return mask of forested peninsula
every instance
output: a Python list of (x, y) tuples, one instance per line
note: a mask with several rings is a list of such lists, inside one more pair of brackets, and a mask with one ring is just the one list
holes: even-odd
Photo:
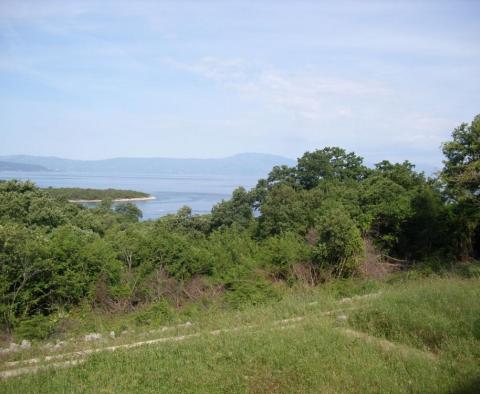
[(132, 190), (112, 189), (113, 188), (105, 189), (79, 188), (54, 188), (50, 187), (43, 190), (49, 195), (58, 199), (64, 199), (73, 202), (100, 202), (103, 200), (109, 200), (121, 202), (130, 201), (137, 201), (154, 199), (154, 197), (146, 193)]

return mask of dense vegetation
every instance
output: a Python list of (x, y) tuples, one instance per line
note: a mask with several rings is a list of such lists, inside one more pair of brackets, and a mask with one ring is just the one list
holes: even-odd
[(187, 207), (155, 221), (138, 222), (141, 212), (131, 203), (113, 206), (108, 199), (91, 209), (67, 202), (65, 195), (58, 196), (27, 182), (9, 181), (0, 183), (0, 305), (1, 323), (6, 330), (16, 330), (26, 336), (46, 337), (76, 305), (113, 312), (128, 311), (150, 304), (177, 308), (195, 299), (207, 303), (216, 298), (235, 307), (280, 298), (278, 282), (288, 286), (301, 281), (313, 285), (333, 279), (359, 275), (361, 263), (365, 260), (365, 244), (373, 244), (378, 254), (410, 264), (440, 264), (444, 261), (467, 260), (478, 256), (480, 249), (480, 115), (470, 124), (463, 124), (453, 132), (452, 141), (444, 144), (445, 166), (438, 178), (427, 178), (409, 162), (397, 163), (383, 161), (368, 169), (360, 156), (335, 147), (305, 153), (294, 167), (276, 167), (250, 191), (240, 188), (234, 191), (231, 199), (217, 204), (208, 215), (197, 216)]
[(109, 199), (113, 200), (118, 199), (144, 198), (150, 196), (146, 193), (132, 190), (112, 189), (102, 189), (80, 188), (51, 188), (44, 189), (47, 194), (58, 199), (75, 200), (100, 200), (98, 201)]

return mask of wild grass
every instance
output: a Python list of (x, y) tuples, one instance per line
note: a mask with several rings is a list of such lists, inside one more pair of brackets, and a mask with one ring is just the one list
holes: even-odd
[[(377, 282), (353, 281), (311, 289), (291, 290), (280, 302), (237, 310), (223, 310), (221, 306), (210, 305), (208, 309), (190, 312), (191, 328), (163, 335), (174, 335), (187, 332), (200, 334), (180, 341), (92, 355), (83, 364), (67, 369), (49, 370), (0, 382), (0, 393), (49, 393), (53, 392), (94, 393), (198, 393), (243, 392), (256, 393), (402, 393), (407, 392), (430, 393), (474, 393), (480, 382), (480, 364), (479, 307), (480, 283), (479, 279), (441, 278), (420, 278), (390, 284)], [(433, 353), (435, 358), (421, 357), (421, 353), (397, 351), (396, 347), (385, 348), (382, 344), (343, 334), (346, 328), (366, 333), (372, 337), (385, 338), (400, 346)], [(373, 293), (381, 293), (376, 297), (357, 298), (347, 302), (339, 302), (345, 296)], [(305, 318), (282, 325), (273, 322), (301, 315)], [(221, 328), (238, 328), (215, 335), (209, 332)], [(347, 321), (337, 320), (338, 313), (348, 315)], [(337, 314), (324, 315), (327, 310), (338, 310)], [(154, 320), (145, 330), (158, 323)]]
[(393, 287), (381, 297), (374, 299), (368, 307), (354, 311), (350, 319), (351, 324), (359, 330), (394, 341), (404, 342), (419, 348), (423, 348), (436, 352), (440, 352), (447, 342), (453, 339), (457, 341), (464, 340), (480, 340), (480, 303), (473, 301), (480, 299), (480, 288), (478, 280), (465, 280), (453, 278), (437, 278), (411, 282)]

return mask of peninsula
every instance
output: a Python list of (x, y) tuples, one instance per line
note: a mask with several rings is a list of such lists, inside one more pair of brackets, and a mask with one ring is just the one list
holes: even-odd
[(97, 203), (103, 201), (101, 200), (109, 199), (115, 202), (144, 201), (156, 199), (155, 197), (143, 192), (131, 190), (115, 189), (110, 188), (106, 189), (78, 188), (54, 188), (51, 187), (44, 189), (47, 193), (56, 198), (67, 200), (70, 202), (87, 203)]

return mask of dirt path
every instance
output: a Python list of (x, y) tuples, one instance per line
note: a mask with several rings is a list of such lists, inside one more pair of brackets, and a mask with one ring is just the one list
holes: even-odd
[[(59, 354), (51, 355), (16, 361), (5, 362), (0, 373), (0, 379), (5, 379), (54, 368), (64, 368), (78, 365), (85, 362), (90, 355), (103, 352), (113, 352), (117, 350), (124, 350), (170, 342), (178, 342), (203, 335), (212, 335), (217, 336), (224, 333), (253, 329), (255, 333), (267, 327), (263, 325), (246, 325), (234, 327), (174, 336), (169, 336), (117, 345), (94, 348)], [(347, 337), (359, 339), (380, 347), (387, 351), (397, 351), (408, 356), (418, 356), (433, 361), (437, 361), (437, 356), (433, 353), (419, 350), (402, 344), (398, 344), (347, 328), (335, 328), (338, 332)], [(304, 315), (286, 319), (274, 321), (268, 327), (274, 329), (294, 328), (307, 319)], [(359, 307), (348, 307), (329, 311), (319, 312), (320, 316), (330, 317), (348, 310), (355, 310)], [(348, 303), (362, 299), (377, 297), (381, 293), (373, 293), (365, 295), (340, 300), (341, 304)], [(158, 330), (151, 330), (152, 333), (160, 333), (180, 327), (192, 327), (191, 322), (171, 327), (164, 327)]]
[[(50, 368), (59, 368), (73, 366), (77, 365), (85, 361), (89, 355), (102, 352), (112, 352), (123, 349), (131, 349), (144, 346), (155, 345), (167, 342), (177, 342), (207, 334), (216, 336), (221, 334), (254, 328), (261, 328), (257, 325), (250, 325), (231, 328), (219, 329), (207, 332), (199, 332), (177, 336), (165, 337), (119, 345), (95, 348), (60, 354), (10, 362), (5, 362), (4, 366), (8, 368), (15, 368), (0, 371), (0, 379), (9, 378), (22, 375), (29, 373), (33, 373)], [(297, 322), (303, 320), (303, 317), (299, 318), (288, 319), (274, 322), (273, 324), (281, 327), (291, 322)], [(66, 360), (62, 362), (51, 362), (53, 361)]]

